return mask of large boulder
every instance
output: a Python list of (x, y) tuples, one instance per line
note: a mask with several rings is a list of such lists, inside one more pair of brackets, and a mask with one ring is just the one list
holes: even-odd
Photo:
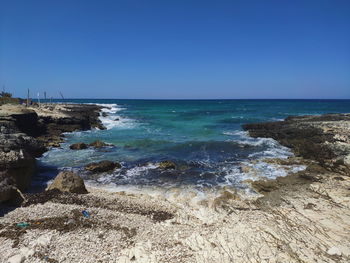
[(6, 171), (0, 171), (0, 203), (3, 202), (8, 201), (12, 203), (14, 205), (20, 205), (24, 200), (24, 198), (22, 194), (19, 189), (18, 189), (14, 180)]
[(113, 146), (113, 145), (105, 143), (99, 140), (97, 140), (89, 144), (90, 147), (99, 148), (100, 148), (108, 146)]
[(163, 161), (161, 161), (158, 166), (161, 169), (166, 170), (171, 169), (175, 169), (176, 167), (175, 163), (171, 161), (167, 160)]
[(71, 145), (70, 144), (70, 149), (74, 150), (78, 150), (87, 149), (88, 147), (88, 145), (84, 143), (76, 143)]
[(74, 173), (69, 171), (64, 171), (59, 173), (52, 183), (47, 189), (48, 190), (52, 190), (56, 189), (62, 192), (69, 192), (74, 193), (83, 194), (87, 193), (83, 179), (81, 177)]
[(121, 168), (121, 166), (119, 163), (105, 160), (106, 161), (103, 161), (91, 163), (86, 166), (85, 167), (86, 170), (91, 172), (94, 173), (99, 173), (111, 171), (115, 169), (116, 168)]

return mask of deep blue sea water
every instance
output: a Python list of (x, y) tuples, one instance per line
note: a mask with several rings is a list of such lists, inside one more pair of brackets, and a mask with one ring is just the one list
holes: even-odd
[[(118, 189), (133, 188), (141, 188), (157, 186), (164, 188), (181, 187), (190, 187), (198, 189), (220, 187), (225, 186), (246, 189), (247, 187), (242, 181), (249, 179), (257, 179), (262, 177), (273, 178), (286, 175), (287, 171), (298, 171), (304, 167), (282, 167), (264, 162), (265, 158), (285, 158), (292, 155), (290, 151), (272, 139), (250, 138), (241, 128), (242, 124), (247, 123), (282, 120), (290, 115), (300, 115), (350, 112), (350, 100), (122, 100), (78, 99), (65, 101), (77, 103), (94, 103), (106, 106), (107, 117), (100, 117), (103, 122), (108, 129), (71, 133), (66, 135), (67, 141), (63, 143), (61, 148), (51, 150), (39, 159), (40, 167), (37, 179), (46, 180), (56, 175), (59, 170), (66, 169), (78, 170), (88, 182), (95, 185), (106, 186)], [(113, 172), (95, 176), (91, 176), (83, 171), (83, 166), (92, 161), (109, 160), (120, 162), (123, 167)], [(98, 139), (116, 146), (98, 150), (90, 149), (75, 151), (69, 149), (69, 144), (77, 142), (91, 142)], [(157, 168), (157, 163), (163, 160), (172, 160), (178, 165), (178, 169), (171, 171), (162, 171)]]

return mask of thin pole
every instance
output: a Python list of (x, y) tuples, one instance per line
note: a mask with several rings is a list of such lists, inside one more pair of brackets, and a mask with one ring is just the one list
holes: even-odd
[(29, 99), (30, 91), (28, 88), (27, 93), (27, 101), (26, 105), (28, 108), (29, 104)]
[(40, 104), (40, 94), (39, 91), (37, 95), (38, 97), (39, 109), (41, 105)]

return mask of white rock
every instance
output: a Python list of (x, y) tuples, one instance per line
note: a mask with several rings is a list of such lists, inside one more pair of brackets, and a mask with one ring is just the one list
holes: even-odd
[(342, 254), (341, 250), (337, 247), (334, 246), (330, 248), (329, 249), (327, 252), (330, 256), (331, 255), (341, 256)]
[(7, 262), (8, 263), (20, 263), (24, 262), (25, 258), (26, 257), (20, 254), (16, 254), (18, 255), (15, 255), (9, 258)]
[(33, 255), (35, 252), (34, 250), (26, 247), (22, 247), (20, 250), (21, 254), (22, 255), (26, 258)]
[(48, 246), (51, 240), (52, 236), (49, 234), (45, 234), (47, 235), (43, 235), (39, 237), (36, 241), (36, 245), (38, 246), (42, 246), (43, 247)]

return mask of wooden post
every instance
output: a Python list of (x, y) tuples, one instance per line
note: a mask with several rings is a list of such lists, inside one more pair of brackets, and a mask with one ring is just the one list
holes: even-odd
[[(63, 101), (64, 99), (63, 94), (60, 92), (59, 93), (62, 98)], [(62, 103), (64, 104), (64, 100)]]
[(27, 95), (27, 101), (26, 105), (28, 108), (29, 104), (29, 96), (30, 92), (28, 88)]

